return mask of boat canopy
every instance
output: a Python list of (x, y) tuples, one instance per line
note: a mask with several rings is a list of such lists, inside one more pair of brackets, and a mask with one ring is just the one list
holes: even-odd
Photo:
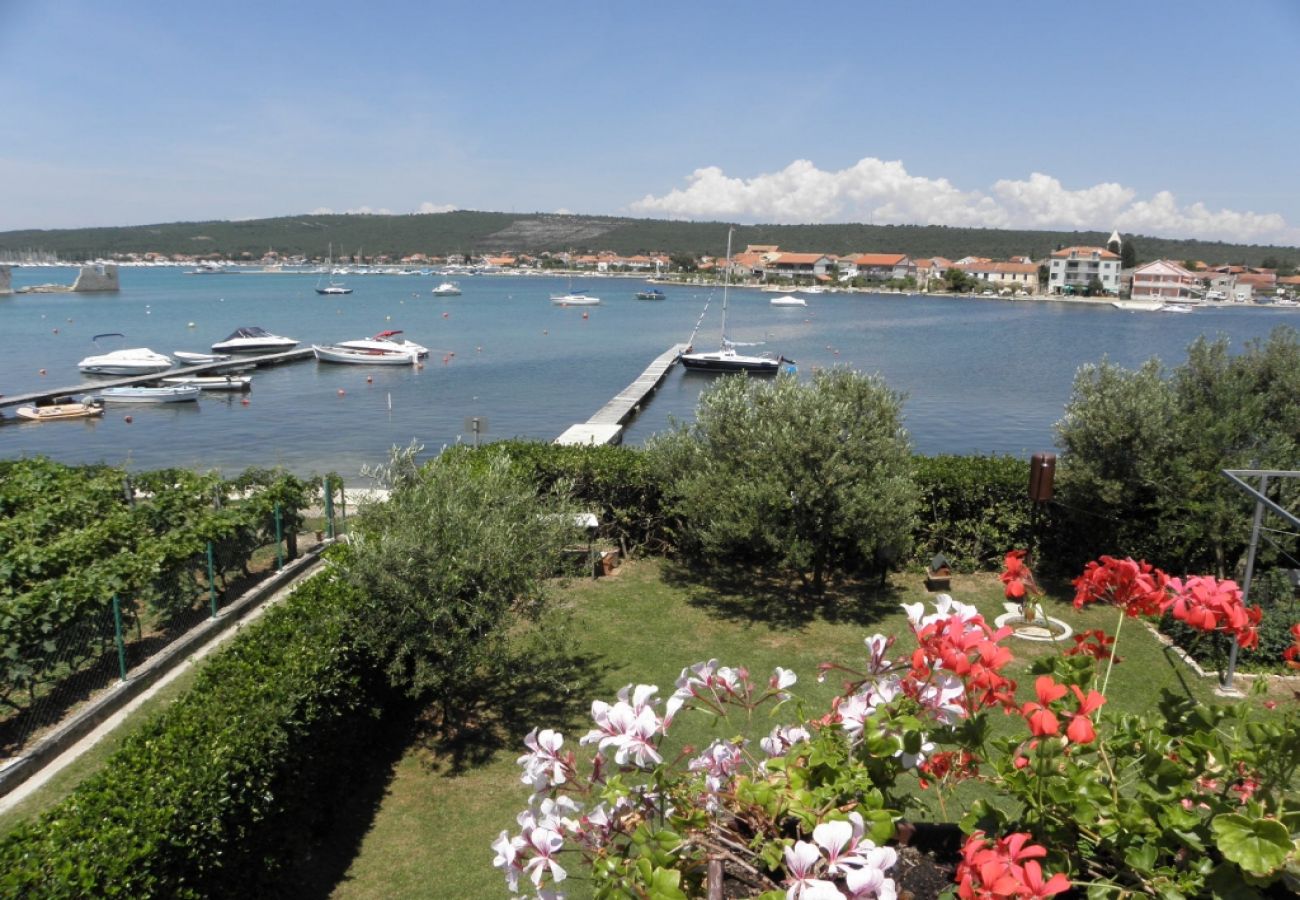
[(258, 326), (248, 326), (237, 329), (224, 339), (226, 341), (242, 338), (254, 338), (271, 337), (270, 333)]
[(383, 339), (390, 338), (396, 335), (402, 334), (403, 330), (385, 330), (374, 335), (373, 339)]

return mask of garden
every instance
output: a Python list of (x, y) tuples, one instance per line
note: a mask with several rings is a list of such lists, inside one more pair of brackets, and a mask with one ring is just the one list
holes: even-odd
[[(1224, 469), (1291, 470), (1300, 454), (1300, 342), (1287, 330), (1230, 354), (1225, 341), (1197, 341), (1179, 367), (1084, 367), (1057, 431), (1062, 454), (1052, 501), (1030, 505), (1022, 460), (914, 456), (901, 423), (902, 399), (878, 378), (835, 369), (801, 381), (722, 379), (703, 396), (696, 419), (638, 449), (504, 444), (452, 450), (419, 467), (411, 447), (376, 474), (393, 495), (356, 517), (353, 540), (330, 550), (328, 567), (205, 668), (190, 691), (136, 732), (68, 798), (0, 837), (0, 896), (206, 895), (254, 892), (349, 896), (838, 897), (1290, 897), (1300, 885), (1300, 759), (1294, 687), (1260, 676), (1246, 697), (1220, 698), (1153, 629), (1170, 632), (1214, 670), (1229, 647), (1239, 668), (1280, 676), (1300, 662), (1300, 625), (1293, 625), (1296, 530), (1274, 515), (1251, 554), (1253, 501), (1219, 473)], [(610, 577), (590, 581), (565, 552), (589, 540), (575, 524), (588, 511), (601, 521), (600, 539), (630, 559)], [(1073, 631), (1062, 641), (1026, 641), (1015, 625), (1045, 617)], [(1275, 476), (1265, 490), (1274, 508), (1296, 510), (1297, 480)], [(925, 571), (940, 554), (955, 572), (946, 591), (926, 590)]]

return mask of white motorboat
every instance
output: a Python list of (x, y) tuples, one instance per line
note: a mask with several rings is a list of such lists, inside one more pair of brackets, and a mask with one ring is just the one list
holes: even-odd
[(1155, 300), (1151, 301), (1141, 300), (1117, 300), (1110, 302), (1112, 306), (1118, 309), (1130, 311), (1155, 311), (1160, 309), (1164, 305), (1162, 301)]
[(299, 343), (296, 339), (275, 335), (257, 326), (249, 326), (237, 329), (225, 339), (210, 346), (214, 353), (266, 353), (291, 349)]
[(571, 291), (567, 293), (559, 295), (553, 295), (549, 298), (553, 304), (564, 306), (589, 306), (600, 305), (601, 301), (600, 298), (588, 295), (585, 291)]
[(419, 361), (417, 352), (395, 348), (391, 350), (361, 349), (344, 347), (339, 345), (313, 345), (313, 351), (317, 360), (322, 362), (371, 365), (411, 365)]
[(1171, 313), (1180, 313), (1184, 314), (1193, 312), (1193, 308), (1188, 305), (1173, 303), (1167, 303), (1158, 307), (1157, 311)]
[(196, 365), (208, 363), (224, 361), (230, 359), (230, 354), (224, 354), (204, 353), (184, 351), (174, 351), (172, 355), (177, 361), (191, 365)]
[[(128, 348), (86, 357), (77, 364), (82, 373), (100, 375), (143, 375), (164, 371), (173, 367), (174, 363), (171, 357), (158, 353), (147, 348)], [(93, 336), (92, 340), (98, 346), (99, 339), (111, 337), (124, 338), (121, 333), (106, 333)]]
[(183, 376), (173, 376), (160, 379), (164, 385), (192, 385), (204, 390), (229, 391), (248, 391), (251, 387), (252, 375), (229, 375)]
[(201, 392), (199, 386), (189, 385), (171, 385), (160, 387), (124, 387), (104, 388), (98, 398), (104, 402), (127, 403), (169, 403), (197, 401)]
[(317, 286), (314, 291), (320, 295), (345, 295), (353, 293), (353, 289), (347, 287), (331, 280), (326, 286)]
[(770, 305), (788, 307), (807, 307), (806, 301), (802, 298), (789, 295), (777, 297), (770, 300)]
[(460, 287), (456, 282), (448, 281), (444, 281), (432, 289), (431, 293), (435, 295), (444, 296), (458, 296), (462, 294)]
[(717, 351), (697, 352), (693, 350), (694, 338), (707, 310), (707, 302), (686, 349), (678, 358), (688, 371), (715, 372), (745, 372), (755, 374), (777, 374), (784, 363), (794, 363), (782, 356), (769, 354), (753, 355), (738, 353), (736, 347), (749, 345), (731, 341), (726, 334), (726, 321), (731, 255), (731, 245), (733, 229), (729, 229), (727, 245), (727, 265), (723, 289), (721, 347)]
[(420, 359), (429, 356), (428, 348), (407, 339), (399, 339), (395, 337), (404, 333), (400, 330), (387, 330), (365, 339), (350, 340), (339, 342), (333, 346), (350, 349), (363, 350), (393, 351), (414, 352)]

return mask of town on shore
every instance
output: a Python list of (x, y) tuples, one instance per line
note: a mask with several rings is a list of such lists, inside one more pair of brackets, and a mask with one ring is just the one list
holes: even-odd
[[(976, 256), (915, 258), (899, 252), (865, 252), (840, 255), (816, 251), (794, 251), (767, 244), (752, 244), (729, 259), (680, 253), (618, 254), (612, 251), (589, 253), (555, 252), (436, 256), (417, 252), (399, 257), (358, 254), (318, 259), (268, 250), (261, 258), (218, 259), (182, 254), (131, 251), (85, 262), (100, 265), (189, 267), (191, 275), (256, 271), (270, 273), (416, 275), (586, 275), (646, 277), (655, 282), (700, 284), (728, 280), (733, 286), (788, 290), (969, 294), (982, 296), (1055, 298), (1181, 306), (1226, 304), (1300, 306), (1300, 273), (1276, 260), (1265, 259), (1262, 266), (1250, 266), (1221, 261), (1156, 259), (1140, 263), (1132, 244), (1114, 231), (1105, 246), (1060, 246), (1047, 257), (1013, 256), (1004, 260)], [(9, 292), (11, 274), (8, 266), (0, 266), (0, 294)], [(69, 265), (56, 259), (28, 258), (22, 265)]]

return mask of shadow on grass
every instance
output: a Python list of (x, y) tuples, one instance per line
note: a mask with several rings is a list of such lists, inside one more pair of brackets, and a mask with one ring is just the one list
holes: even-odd
[(490, 762), (500, 750), (523, 752), (523, 739), (534, 727), (568, 729), (585, 717), (592, 697), (598, 695), (604, 668), (598, 656), (547, 647), (533, 647), (515, 655), (506, 665), (507, 677), (485, 676), (466, 686), (459, 696), (423, 716), (418, 741), (430, 752), (429, 767), (449, 778)]
[(798, 629), (818, 619), (834, 624), (871, 625), (896, 612), (903, 592), (895, 585), (872, 578), (830, 581), (819, 595), (785, 578), (762, 572), (750, 566), (694, 566), (679, 561), (664, 563), (663, 581), (685, 593), (690, 604), (720, 618), (737, 622), (761, 621), (777, 628)]

